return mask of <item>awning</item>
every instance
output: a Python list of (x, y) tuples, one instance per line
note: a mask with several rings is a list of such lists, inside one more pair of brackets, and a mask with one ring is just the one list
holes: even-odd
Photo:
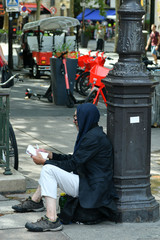
[[(20, 5), (22, 6), (25, 6), (29, 11), (30, 12), (38, 11), (37, 10), (37, 4), (35, 3), (23, 3), (21, 1)], [(40, 6), (41, 14), (50, 14), (51, 12), (49, 9), (42, 4)]]
[(0, 16), (4, 16), (5, 12), (5, 11), (2, 4), (0, 4)]
[(46, 7), (42, 4), (41, 5), (41, 11), (43, 11), (43, 14), (51, 14), (51, 11)]
[[(100, 10), (98, 9), (85, 9), (84, 20), (100, 21), (103, 21), (107, 19), (105, 18), (110, 19), (115, 19), (116, 17), (116, 11), (111, 9), (105, 11), (106, 13), (106, 17), (105, 17), (101, 15), (100, 14)], [(83, 12), (79, 14), (76, 18), (80, 20), (82, 20), (82, 18)]]
[(107, 16), (110, 15), (116, 15), (116, 11), (111, 9), (110, 9), (108, 10), (107, 11)]
[(116, 18), (116, 11), (115, 10), (111, 10), (111, 9), (107, 11), (106, 17), (107, 19), (111, 19), (115, 20)]
[(20, 5), (25, 7), (31, 11), (36, 11), (37, 7), (37, 4), (35, 3), (20, 3)]
[[(86, 8), (84, 14), (84, 19), (86, 19), (86, 16), (95, 10), (93, 9)], [(83, 12), (82, 12), (76, 17), (78, 20), (82, 20), (83, 14)]]
[(93, 11), (85, 17), (85, 20), (100, 21), (104, 20), (107, 18), (101, 15), (100, 14), (100, 10), (95, 10)]
[(40, 27), (40, 30), (44, 31), (60, 29), (67, 29), (73, 27), (79, 26), (80, 24), (79, 20), (70, 17), (58, 16), (59, 17), (54, 17), (46, 18), (32, 22), (26, 23), (23, 27), (23, 31), (36, 30)]
[[(20, 4), (22, 8), (22, 6), (26, 7), (26, 10), (30, 13), (36, 11), (37, 11), (37, 4), (35, 3), (23, 3), (21, 2)], [(40, 5), (41, 13), (42, 14), (51, 14), (51, 11), (46, 7), (42, 4)], [(0, 4), (0, 16), (4, 15), (5, 13), (5, 11), (3, 7), (3, 4)]]

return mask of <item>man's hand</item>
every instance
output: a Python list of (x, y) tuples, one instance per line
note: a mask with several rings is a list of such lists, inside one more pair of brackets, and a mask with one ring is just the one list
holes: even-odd
[(48, 158), (51, 159), (53, 158), (53, 156), (52, 152), (48, 151)]
[(48, 158), (51, 159), (52, 159), (52, 152), (46, 150), (42, 148), (40, 148), (36, 150), (38, 151), (36, 152), (43, 152), (48, 153)]
[(37, 155), (35, 156), (31, 155), (32, 158), (35, 164), (40, 165), (44, 165), (45, 161), (46, 161), (38, 151), (37, 150)]

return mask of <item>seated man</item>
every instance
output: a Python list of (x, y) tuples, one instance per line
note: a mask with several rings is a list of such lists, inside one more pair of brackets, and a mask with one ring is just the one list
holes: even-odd
[[(90, 103), (85, 103), (78, 106), (73, 118), (73, 121), (78, 131), (78, 134), (74, 149), (74, 153), (71, 155), (65, 155), (53, 153), (42, 149), (37, 150), (37, 156), (32, 156), (34, 163), (43, 165), (39, 181), (39, 186), (33, 196), (20, 204), (12, 207), (16, 212), (42, 211), (44, 208), (42, 197), (45, 197), (46, 209), (46, 215), (36, 222), (32, 223), (27, 222), (25, 226), (29, 231), (45, 231), (49, 230), (54, 231), (62, 230), (62, 225), (63, 219), (58, 219), (56, 211), (57, 186), (68, 195), (78, 200), (80, 206), (84, 209), (101, 210), (105, 208), (109, 210), (108, 212), (112, 214), (116, 214), (116, 206), (115, 202), (117, 197), (113, 183), (113, 155), (112, 146), (106, 134), (104, 133), (102, 128), (98, 124), (100, 116), (99, 112), (96, 106)], [(39, 152), (39, 151), (48, 152), (48, 156), (49, 160), (45, 160)], [(70, 221), (74, 219), (74, 213), (73, 209), (70, 209), (73, 215), (73, 216), (70, 216)]]

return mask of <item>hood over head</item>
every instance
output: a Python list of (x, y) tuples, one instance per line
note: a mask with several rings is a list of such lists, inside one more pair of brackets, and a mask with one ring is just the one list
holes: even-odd
[(99, 111), (95, 105), (90, 103), (85, 103), (80, 105), (77, 108), (77, 119), (78, 123), (79, 131), (75, 145), (74, 149), (74, 153), (77, 150), (79, 146), (84, 135), (92, 128), (99, 123), (100, 115)]

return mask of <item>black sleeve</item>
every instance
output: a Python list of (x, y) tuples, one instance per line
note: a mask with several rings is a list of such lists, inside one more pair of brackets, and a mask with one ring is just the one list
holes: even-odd
[(58, 154), (53, 152), (52, 159), (46, 161), (45, 164), (50, 164), (58, 167), (66, 171), (71, 172), (75, 170), (77, 166), (74, 160), (74, 156), (70, 154), (66, 155), (67, 154)]
[(80, 145), (78, 150), (69, 158), (64, 160), (56, 160), (58, 159), (52, 160), (48, 160), (44, 163), (47, 164), (51, 164), (56, 166), (66, 171), (70, 172), (75, 171), (77, 172), (77, 169), (83, 164), (91, 159), (92, 159), (93, 156), (96, 155), (99, 150), (98, 143), (96, 138), (88, 137), (84, 137), (84, 138)]
[(76, 171), (77, 167), (77, 163), (75, 161), (73, 156), (71, 159), (67, 161), (63, 161), (49, 160), (46, 161), (45, 164), (50, 164), (58, 167), (68, 172)]
[(52, 159), (51, 160), (61, 161), (68, 160), (73, 156), (70, 154), (66, 155), (68, 154), (59, 154), (52, 152)]

